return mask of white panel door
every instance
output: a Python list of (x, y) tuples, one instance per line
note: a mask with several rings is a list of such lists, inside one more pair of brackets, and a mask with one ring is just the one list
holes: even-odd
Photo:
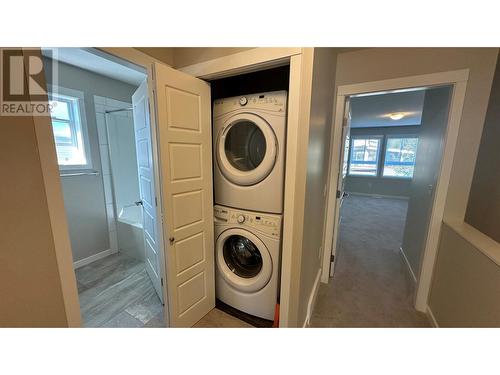
[(208, 83), (160, 64), (154, 64), (154, 70), (157, 123), (159, 132), (162, 184), (162, 194), (164, 205), (164, 231), (168, 239), (165, 252), (168, 295), (168, 304), (170, 327), (188, 327), (194, 324), (215, 307), (214, 251), (212, 161), (211, 142), (211, 117), (210, 88)]
[(145, 268), (161, 301), (163, 302), (162, 279), (162, 268), (163, 258), (161, 250), (161, 245), (162, 241), (157, 212), (157, 200), (155, 190), (155, 180), (151, 125), (150, 119), (147, 80), (145, 80), (132, 96), (135, 137), (137, 158), (139, 185), (143, 216), (143, 225), (145, 252)]
[(346, 176), (347, 176), (348, 162), (350, 146), (350, 129), (351, 115), (349, 98), (346, 98), (345, 110), (342, 131), (341, 155), (340, 158), (339, 175), (337, 185), (334, 230), (332, 251), (332, 255), (330, 263), (330, 277), (333, 277), (336, 262), (335, 261), (336, 256), (340, 243), (339, 244), (340, 237), (339, 235), (341, 219), (341, 209), (346, 193), (344, 189)]

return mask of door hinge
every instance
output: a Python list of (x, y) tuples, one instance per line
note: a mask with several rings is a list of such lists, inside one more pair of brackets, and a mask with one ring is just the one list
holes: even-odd
[(331, 255), (330, 260), (331, 262), (335, 262), (334, 261), (335, 256), (333, 255)]
[(164, 284), (163, 278), (160, 278), (161, 284), (162, 287)]
[(155, 206), (158, 206), (157, 198), (155, 195)]
[(338, 190), (336, 192), (336, 197), (337, 199), (341, 198), (341, 192), (342, 191)]

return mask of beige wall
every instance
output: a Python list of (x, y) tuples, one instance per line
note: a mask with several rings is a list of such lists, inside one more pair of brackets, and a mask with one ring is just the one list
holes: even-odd
[(214, 59), (233, 54), (254, 48), (252, 47), (230, 47), (221, 48), (217, 47), (207, 48), (195, 47), (183, 48), (177, 47), (179, 48), (173, 48), (173, 60), (175, 68), (179, 68), (198, 63), (203, 62)]
[[(445, 218), (449, 220), (463, 221), (473, 176), (475, 163), (483, 127), (498, 52), (498, 48), (376, 48), (341, 54), (338, 58), (336, 82), (340, 85), (461, 69), (469, 69), (469, 76), (456, 149), (445, 208)], [(499, 267), (488, 259), (478, 250), (448, 228), (443, 226), (431, 291), (430, 304), (439, 325), (483, 325), (491, 324), (491, 317), (499, 316), (498, 301)]]
[(443, 327), (500, 327), (500, 267), (492, 260), (482, 253), (448, 226), (444, 224), (442, 228), (439, 252), (437, 257), (429, 301), (429, 305), (434, 316), (439, 325)]
[(497, 66), (486, 117), (482, 138), (475, 170), (474, 178), (468, 203), (465, 221), (496, 241), (500, 243), (500, 154), (499, 150), (500, 134), (500, 61)]
[(326, 204), (325, 187), (328, 181), (329, 150), (332, 125), (332, 116), (334, 101), (334, 88), (336, 53), (334, 48), (314, 48), (311, 102), (309, 121), (309, 133), (307, 155), (306, 188), (305, 193), (304, 220), (300, 269), (300, 282), (298, 312), (298, 321), (301, 325), (306, 319), (309, 300), (314, 290), (315, 282), (320, 271), (321, 265), (325, 212)]
[(353, 52), (340, 54), (338, 59), (337, 74), (337, 85), (341, 85), (409, 76), (469, 68), (470, 73), (460, 126), (459, 137), (451, 176), (445, 213), (446, 217), (458, 219), (463, 219), (471, 182), (491, 85), (498, 52), (498, 48), (372, 48)]
[(133, 47), (143, 53), (169, 65), (172, 66), (174, 65), (174, 55), (173, 48), (167, 47)]
[(0, 326), (41, 327), (60, 327), (68, 325), (63, 299), (52, 231), (37, 145), (33, 117), (0, 117), (0, 167), (3, 174), (0, 201), (2, 212), (0, 216)]

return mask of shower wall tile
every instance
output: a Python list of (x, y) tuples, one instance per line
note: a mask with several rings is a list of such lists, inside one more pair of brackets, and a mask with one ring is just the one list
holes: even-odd
[(106, 127), (105, 118), (105, 114), (103, 113), (96, 113), (96, 118), (98, 134), (99, 144), (102, 145), (107, 145), (108, 143)]
[(100, 152), (102, 168), (102, 174), (105, 175), (111, 175), (109, 155), (108, 146), (109, 145), (102, 145), (101, 143), (100, 148)]

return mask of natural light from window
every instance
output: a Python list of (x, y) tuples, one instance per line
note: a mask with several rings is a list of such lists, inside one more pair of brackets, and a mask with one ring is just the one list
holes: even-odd
[(85, 141), (80, 113), (79, 102), (79, 98), (58, 94), (52, 94), (50, 102), (52, 106), (51, 118), (57, 153), (58, 163), (63, 169), (81, 169), (88, 168), (90, 164), (85, 149)]
[(385, 153), (383, 173), (383, 177), (413, 178), (418, 142), (418, 137), (388, 137)]
[(378, 162), (380, 151), (381, 138), (375, 137), (370, 138), (356, 138), (352, 139), (349, 167), (349, 175), (366, 176), (377, 176), (378, 170)]

